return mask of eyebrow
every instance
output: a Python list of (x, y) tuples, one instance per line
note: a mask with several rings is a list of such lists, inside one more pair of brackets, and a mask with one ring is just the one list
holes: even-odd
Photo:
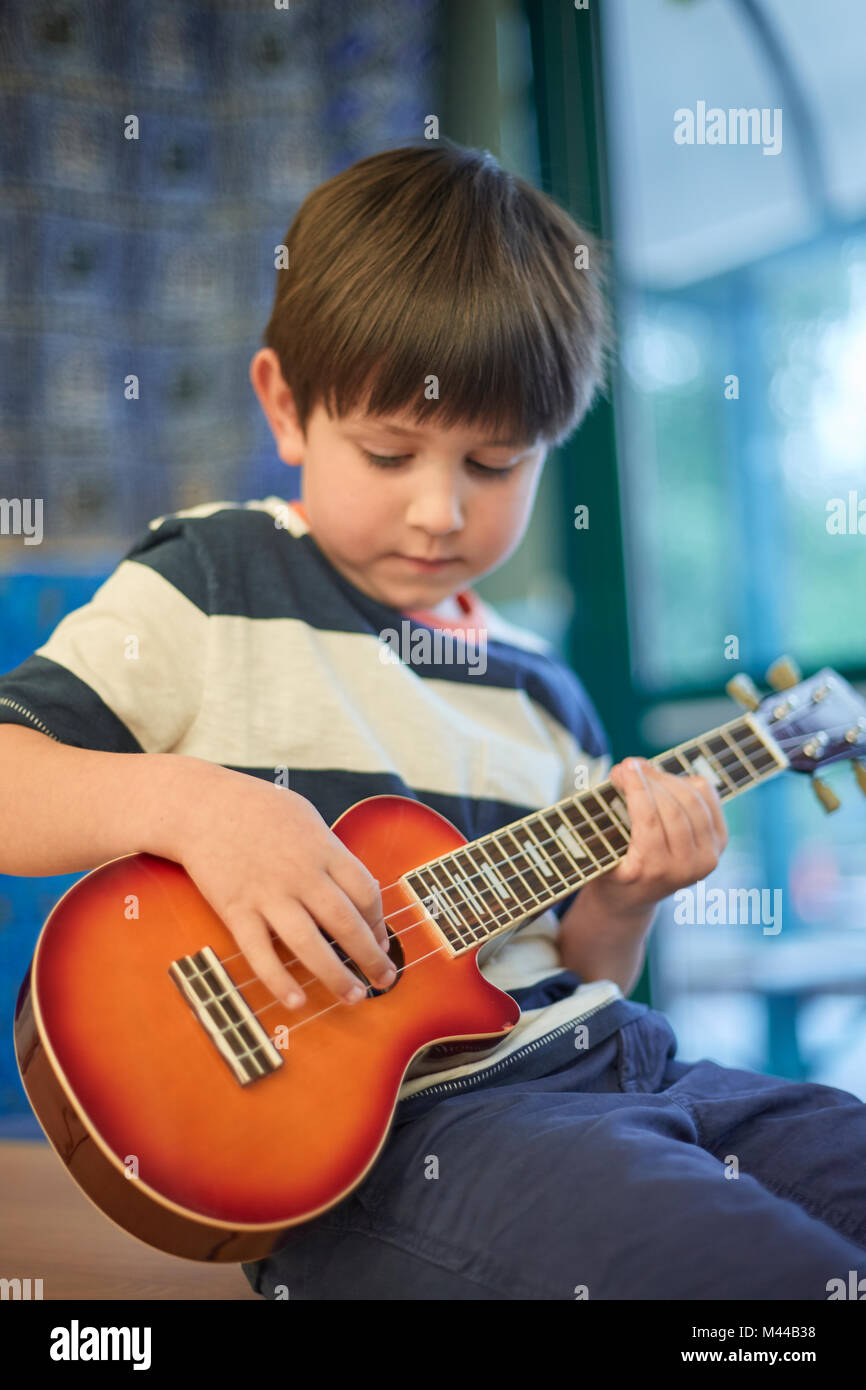
[[(412, 439), (423, 438), (423, 433), (396, 424), (392, 424), (383, 419), (377, 419), (375, 417), (369, 420), (355, 422), (358, 428), (362, 428), (366, 425), (378, 426), (393, 434)], [(517, 437), (493, 441), (486, 441), (474, 447), (514, 447), (528, 442)]]

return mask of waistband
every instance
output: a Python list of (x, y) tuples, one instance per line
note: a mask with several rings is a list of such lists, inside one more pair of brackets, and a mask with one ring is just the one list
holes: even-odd
[(437, 1084), (398, 1101), (393, 1122), (399, 1124), (415, 1118), (440, 1100), (469, 1091), (540, 1078), (573, 1062), (577, 1053), (588, 1051), (597, 1046), (622, 1027), (649, 1012), (649, 1005), (616, 997), (585, 1016), (579, 1013), (551, 1032), (538, 1038), (487, 1068), (482, 1065), (467, 1076)]

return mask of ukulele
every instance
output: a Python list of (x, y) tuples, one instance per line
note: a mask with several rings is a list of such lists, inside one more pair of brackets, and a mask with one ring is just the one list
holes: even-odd
[[(59, 899), (41, 930), (16, 1006), (14, 1032), (17, 1061), (27, 1096), (50, 1142), (80, 1188), (109, 1219), (152, 1247), (196, 1261), (240, 1262), (260, 1259), (279, 1248), (294, 1227), (332, 1208), (364, 1179), (386, 1142), (402, 1082), (413, 1069), (435, 1070), (435, 1060), (474, 1050), (485, 1057), (521, 1017), (517, 1002), (482, 976), (475, 957), (483, 942), (534, 917), (620, 861), (629, 846), (628, 811), (609, 780), (470, 842), (447, 819), (418, 801), (394, 795), (372, 796), (353, 805), (330, 828), (379, 881), (396, 978), (387, 990), (375, 989), (335, 941), (335, 951), (367, 988), (367, 999), (348, 1007), (316, 979), (305, 981), (307, 1001), (299, 1010), (287, 1010), (258, 980), (228, 930), (180, 864), (145, 852), (116, 858), (81, 877)], [(738, 718), (651, 760), (668, 773), (707, 775), (723, 802), (789, 768), (808, 773), (842, 759), (852, 760), (860, 787), (866, 789), (866, 705), (850, 684), (829, 667), (803, 682), (786, 658), (767, 673), (776, 692), (761, 698), (748, 677), (737, 676), (727, 687), (744, 708)], [(813, 779), (826, 810), (839, 805), (829, 786)], [(295, 963), (288, 946), (275, 937), (284, 964)]]

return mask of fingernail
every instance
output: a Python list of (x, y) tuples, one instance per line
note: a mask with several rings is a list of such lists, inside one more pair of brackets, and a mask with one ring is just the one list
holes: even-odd
[(286, 997), (285, 1002), (288, 1008), (296, 1008), (301, 1006), (305, 1001), (305, 995), (300, 992), (291, 992)]
[(356, 985), (348, 991), (344, 997), (347, 1003), (355, 1003), (366, 996), (366, 991), (361, 985)]

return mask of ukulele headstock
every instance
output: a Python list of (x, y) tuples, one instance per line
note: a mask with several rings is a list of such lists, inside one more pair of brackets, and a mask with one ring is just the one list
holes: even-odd
[(780, 746), (793, 770), (811, 775), (815, 792), (825, 810), (838, 810), (839, 799), (831, 789), (815, 775), (818, 770), (838, 761), (851, 761), (860, 790), (866, 793), (866, 765), (860, 760), (866, 758), (866, 702), (850, 684), (832, 668), (826, 667), (805, 680), (789, 657), (780, 657), (765, 673), (774, 693), (762, 697), (750, 679), (740, 674), (726, 684), (726, 691), (752, 714)]

